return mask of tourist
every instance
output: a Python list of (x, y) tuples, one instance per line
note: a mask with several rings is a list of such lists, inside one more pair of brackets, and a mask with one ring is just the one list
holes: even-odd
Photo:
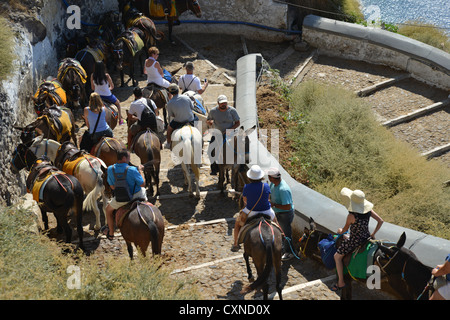
[(198, 94), (202, 94), (206, 89), (208, 85), (206, 78), (202, 86), (200, 79), (196, 76), (194, 74), (194, 66), (192, 62), (187, 62), (185, 66), (186, 70), (186, 74), (181, 76), (179, 79), (178, 84), (179, 87), (183, 94), (187, 91), (193, 91)]

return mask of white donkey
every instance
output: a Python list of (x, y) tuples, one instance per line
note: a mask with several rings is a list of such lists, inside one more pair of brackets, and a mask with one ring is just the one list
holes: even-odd
[[(90, 155), (79, 162), (72, 174), (78, 179), (81, 184), (86, 197), (83, 203), (83, 210), (93, 210), (96, 217), (95, 230), (99, 230), (101, 226), (100, 215), (100, 211), (97, 204), (97, 199), (102, 196), (104, 214), (108, 200), (105, 194), (105, 187), (103, 183), (103, 175), (102, 166), (105, 170), (106, 166), (105, 163), (100, 159)], [(38, 157), (45, 155), (54, 163), (59, 149), (61, 145), (59, 142), (49, 139), (43, 139), (42, 136), (34, 139), (32, 145), (28, 148)], [(64, 172), (64, 168), (61, 168)]]
[(200, 198), (199, 182), (200, 168), (202, 161), (202, 152), (203, 142), (202, 135), (198, 129), (189, 125), (185, 125), (182, 128), (174, 130), (172, 134), (172, 158), (175, 164), (179, 164), (180, 162), (183, 169), (185, 181), (185, 185), (188, 185), (188, 192), (192, 193), (192, 183), (188, 166), (189, 164), (194, 174), (196, 185), (196, 197)]

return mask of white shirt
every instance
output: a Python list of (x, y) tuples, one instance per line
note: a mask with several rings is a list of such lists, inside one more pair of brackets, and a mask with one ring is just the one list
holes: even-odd
[(178, 82), (178, 86), (179, 86), (182, 92), (186, 90), (187, 91), (191, 90), (192, 91), (197, 92), (197, 91), (202, 89), (201, 82), (199, 78), (192, 74), (186, 74), (181, 76)]
[[(140, 120), (141, 120), (141, 116), (144, 109), (149, 107), (147, 103), (148, 100), (144, 97), (141, 98), (136, 100), (131, 103), (130, 108), (128, 111), (129, 114), (134, 115)], [(153, 101), (153, 100), (148, 99), (151, 101), (152, 105), (151, 111), (156, 110), (157, 107)]]

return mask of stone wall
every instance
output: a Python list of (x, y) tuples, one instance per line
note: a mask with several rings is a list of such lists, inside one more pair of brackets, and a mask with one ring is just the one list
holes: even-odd
[[(17, 57), (14, 63), (14, 70), (9, 79), (0, 83), (0, 206), (9, 205), (14, 202), (20, 195), (25, 193), (25, 171), (16, 176), (11, 172), (10, 167), (11, 156), (15, 148), (20, 141), (18, 132), (13, 129), (13, 125), (23, 126), (31, 122), (35, 117), (31, 103), (30, 95), (34, 93), (42, 80), (50, 76), (56, 77), (59, 60), (64, 57), (64, 46), (63, 34), (69, 35), (73, 32), (66, 27), (66, 20), (68, 16), (64, 2), (59, 0), (30, 0), (22, 2), (27, 6), (27, 10), (17, 10), (17, 8), (7, 8), (8, 17), (11, 22), (11, 26), (15, 35), (14, 42), (10, 44)], [(118, 10), (116, 1), (69, 0), (67, 4), (80, 6), (81, 17), (83, 21), (97, 21), (96, 14), (110, 10)]]

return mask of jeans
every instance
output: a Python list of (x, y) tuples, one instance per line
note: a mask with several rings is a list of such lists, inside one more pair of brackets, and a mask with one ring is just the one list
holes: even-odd
[[(291, 224), (293, 220), (294, 216), (294, 211), (292, 208), (292, 210), (284, 212), (277, 212), (276, 215), (278, 222), (286, 237), (292, 240), (292, 229)], [(282, 244), (283, 249), (282, 251), (283, 253), (290, 252), (291, 249), (290, 249), (288, 241), (285, 237), (283, 240), (283, 246)]]

